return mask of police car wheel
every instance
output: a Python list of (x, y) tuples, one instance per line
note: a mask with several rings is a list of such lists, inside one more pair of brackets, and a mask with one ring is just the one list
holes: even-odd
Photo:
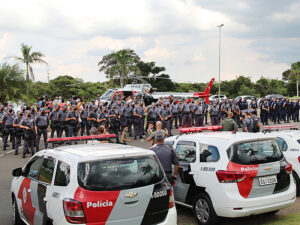
[(18, 210), (17, 202), (16, 201), (14, 197), (13, 198), (12, 204), (13, 216), (13, 224), (16, 225), (22, 225), (24, 224), (20, 217)]
[(218, 220), (218, 216), (216, 214), (211, 201), (208, 195), (204, 193), (201, 193), (196, 196), (193, 206), (194, 215), (197, 222), (201, 225), (212, 225), (217, 224)]

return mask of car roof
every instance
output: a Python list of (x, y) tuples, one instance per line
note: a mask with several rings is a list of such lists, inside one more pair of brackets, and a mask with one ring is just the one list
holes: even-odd
[(43, 153), (48, 153), (52, 154), (57, 155), (59, 159), (67, 162), (71, 161), (72, 162), (77, 161), (77, 162), (98, 160), (109, 159), (124, 157), (139, 156), (152, 155), (156, 154), (154, 152), (146, 149), (130, 146), (118, 144), (104, 143), (90, 143), (86, 144), (82, 144), (65, 146), (59, 147), (52, 149), (48, 149), (40, 152)]
[(239, 142), (259, 140), (270, 139), (275, 139), (275, 137), (269, 136), (264, 136), (260, 133), (250, 133), (240, 132), (234, 133), (230, 132), (226, 132), (222, 131), (224, 132), (205, 132), (190, 134), (186, 134), (182, 135), (177, 138), (178, 140), (195, 139), (200, 141), (200, 139), (202, 143), (213, 144), (217, 145), (224, 146), (224, 142), (229, 145)]

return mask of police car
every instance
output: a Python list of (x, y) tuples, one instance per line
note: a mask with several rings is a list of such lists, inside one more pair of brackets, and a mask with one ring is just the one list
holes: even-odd
[(269, 134), (268, 133), (265, 135), (269, 136), (273, 136), (277, 138), (278, 142), (279, 145), (285, 157), (293, 166), (293, 172), (292, 172), (297, 188), (297, 194), (299, 197), (300, 193), (300, 131), (296, 130), (284, 130), (286, 131), (273, 132)]
[(108, 143), (102, 144), (96, 144), (92, 143), (59, 147), (41, 151), (35, 154), (24, 167), (13, 170), (13, 178), (11, 190), (14, 224), (20, 224), (24, 223), (32, 225), (52, 224), (57, 225), (76, 224), (107, 225), (111, 224), (134, 225), (177, 225), (177, 214), (174, 205), (173, 188), (168, 182), (161, 166), (154, 152), (134, 147)]
[(239, 133), (235, 134), (228, 132), (208, 132), (204, 133), (189, 134), (167, 138), (165, 143), (173, 147), (180, 161), (179, 175), (174, 189), (175, 203), (193, 209), (195, 218), (199, 224), (216, 224), (219, 217), (241, 217), (270, 212), (276, 212), (293, 204), (296, 199), (296, 188), (292, 176), (292, 165), (287, 162), (279, 148), (276, 138), (272, 137), (267, 137), (260, 134)]

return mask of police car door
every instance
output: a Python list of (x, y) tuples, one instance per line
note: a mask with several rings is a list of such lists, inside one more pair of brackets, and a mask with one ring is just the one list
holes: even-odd
[(200, 143), (199, 146), (199, 153), (200, 163), (197, 164), (196, 172), (195, 177), (196, 177), (195, 182), (197, 186), (203, 187), (205, 188), (214, 187), (218, 182), (215, 172), (221, 168), (221, 164), (217, 162), (221, 159), (220, 158), (219, 150), (216, 146), (209, 144)]
[(194, 174), (196, 173), (197, 163), (198, 161), (199, 163), (199, 156), (198, 151), (199, 145), (196, 141), (190, 140), (179, 140), (175, 145), (175, 150), (180, 162), (179, 167), (179, 172), (174, 190), (175, 200), (178, 202), (186, 203), (186, 200), (188, 192), (191, 186), (194, 186), (195, 182), (194, 181)]
[(70, 165), (60, 160), (57, 160), (57, 164), (56, 169), (54, 173), (53, 180), (52, 184), (47, 188), (46, 198), (47, 202), (46, 206), (47, 214), (50, 219), (54, 220), (54, 218), (59, 218), (64, 217), (63, 210), (62, 197), (63, 199), (63, 193), (66, 193), (68, 187), (70, 182)]

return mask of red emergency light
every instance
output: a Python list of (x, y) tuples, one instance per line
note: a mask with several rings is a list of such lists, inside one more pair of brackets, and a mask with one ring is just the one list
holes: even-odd
[(195, 127), (181, 128), (177, 129), (182, 133), (193, 133), (205, 131), (218, 131), (223, 128), (221, 127), (223, 126), (206, 126), (204, 127)]
[(83, 136), (73, 137), (55, 138), (50, 138), (46, 141), (49, 143), (61, 143), (65, 142), (82, 141), (95, 140), (102, 141), (109, 140), (113, 138), (116, 138), (116, 135), (114, 134), (111, 134), (107, 135), (99, 135)]

